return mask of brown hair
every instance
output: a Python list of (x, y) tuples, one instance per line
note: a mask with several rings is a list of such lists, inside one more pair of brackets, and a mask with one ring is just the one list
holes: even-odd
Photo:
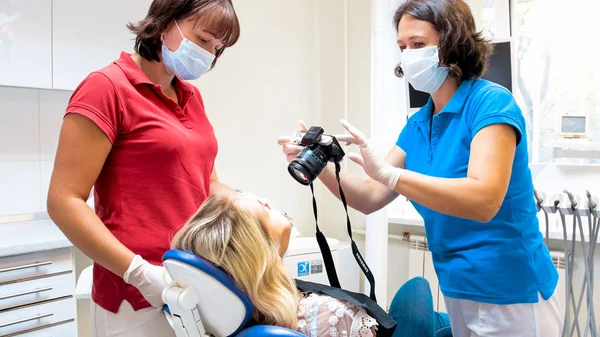
[[(403, 15), (409, 15), (417, 19), (431, 23), (439, 33), (439, 40), (440, 64), (448, 67), (449, 75), (461, 80), (466, 80), (481, 77), (487, 69), (489, 58), (493, 51), (493, 46), (483, 37), (482, 33), (476, 31), (475, 22), (469, 7), (463, 0), (408, 0), (397, 9), (393, 21), (396, 30)], [(403, 72), (399, 64), (395, 70), (396, 76), (403, 77)]]
[(160, 62), (159, 53), (162, 45), (161, 36), (163, 32), (172, 22), (186, 19), (192, 16), (197, 16), (196, 25), (201, 21), (203, 26), (210, 28), (217, 38), (223, 40), (224, 47), (217, 51), (213, 66), (225, 48), (233, 46), (239, 38), (240, 32), (239, 22), (231, 0), (153, 0), (145, 19), (135, 24), (128, 23), (127, 26), (136, 36), (134, 50), (147, 60)]

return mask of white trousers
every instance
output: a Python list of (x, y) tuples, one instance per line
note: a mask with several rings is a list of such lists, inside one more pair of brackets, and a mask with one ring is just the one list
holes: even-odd
[(169, 324), (162, 310), (163, 309), (150, 307), (134, 311), (131, 305), (127, 301), (123, 301), (120, 306), (117, 314), (108, 311), (99, 306), (92, 301), (90, 318), (94, 337), (175, 337), (175, 333)]
[(540, 293), (538, 303), (505, 305), (496, 305), (444, 297), (451, 324), (453, 337), (560, 337), (563, 326), (563, 319), (561, 315), (561, 306), (556, 291), (546, 302)]

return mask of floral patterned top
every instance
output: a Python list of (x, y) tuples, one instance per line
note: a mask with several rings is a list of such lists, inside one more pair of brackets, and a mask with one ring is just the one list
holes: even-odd
[(364, 309), (355, 306), (343, 300), (336, 299), (326, 295), (312, 293), (307, 295), (301, 294), (304, 297), (300, 300), (297, 313), (298, 319), (298, 331), (310, 337), (369, 337), (376, 336), (377, 323), (375, 319), (368, 315)]

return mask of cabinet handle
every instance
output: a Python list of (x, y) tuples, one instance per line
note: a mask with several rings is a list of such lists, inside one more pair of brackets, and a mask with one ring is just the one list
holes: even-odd
[(4, 328), (10, 326), (27, 322), (40, 319), (55, 315), (52, 313), (49, 313), (45, 314), (41, 314), (34, 317), (27, 318), (14, 321), (6, 323), (0, 324), (0, 328)]
[(48, 291), (50, 291), (54, 289), (51, 287), (46, 287), (48, 288), (33, 289), (35, 290), (26, 291), (18, 293), (8, 295), (0, 296), (0, 301), (16, 297), (18, 297), (33, 294)]
[(23, 335), (42, 330), (50, 329), (51, 328), (62, 325), (75, 322), (75, 319), (69, 319), (65, 320), (49, 324), (35, 327), (28, 329), (16, 332), (6, 335), (2, 335), (2, 337), (12, 337), (19, 336)]
[(44, 262), (39, 262), (25, 265), (12, 267), (1, 269), (0, 268), (0, 273), (8, 272), (13, 271), (32, 268), (48, 265), (49, 265), (53, 263), (52, 261), (46, 261)]

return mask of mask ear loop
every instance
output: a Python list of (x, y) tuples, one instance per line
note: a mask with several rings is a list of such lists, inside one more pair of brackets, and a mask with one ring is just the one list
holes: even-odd
[[(183, 39), (185, 39), (185, 37), (184, 37), (180, 28), (176, 20), (174, 18), (174, 22), (178, 30), (179, 31), (182, 38)], [(165, 44), (164, 43), (164, 39), (165, 33), (163, 33), (162, 35), (161, 33), (160, 39), (161, 43)]]
[(175, 24), (178, 30), (179, 31), (182, 38), (185, 39), (185, 37), (184, 37), (180, 28), (176, 20), (174, 19)]

